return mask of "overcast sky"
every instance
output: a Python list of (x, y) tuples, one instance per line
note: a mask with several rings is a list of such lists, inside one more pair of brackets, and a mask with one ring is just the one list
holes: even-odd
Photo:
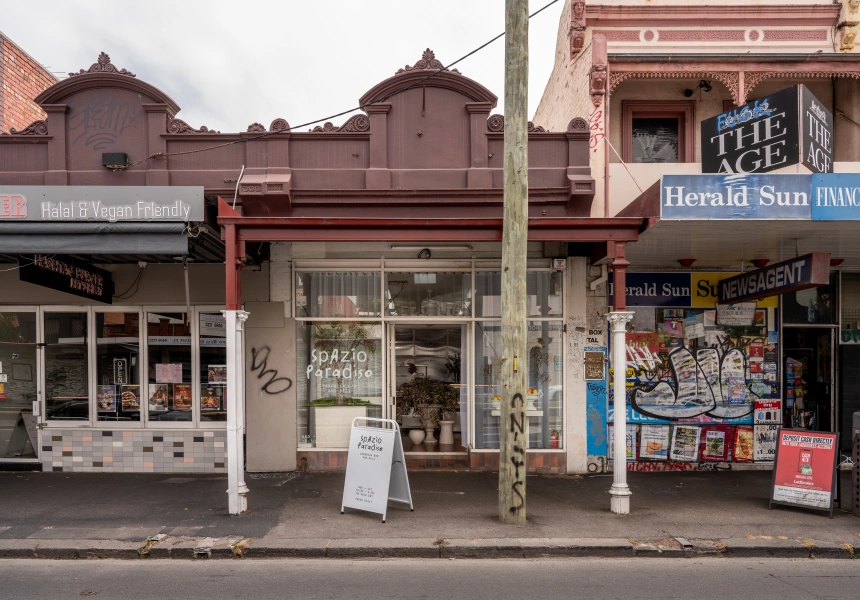
[[(102, 50), (109, 54), (114, 65), (125, 68), (172, 97), (182, 109), (178, 116), (197, 129), (202, 125), (224, 132), (244, 131), (254, 121), (268, 126), (275, 117), (283, 117), (293, 126), (353, 108), (362, 94), (407, 64), (414, 65), (428, 46), (444, 64), (448, 64), (504, 31), (504, 0), (364, 0), (279, 0), (151, 0), (144, 2), (31, 0), (27, 2), (3, 1), (0, 30), (58, 76), (90, 67)], [(529, 116), (533, 116), (552, 68), (560, 14), (565, 0), (559, 0), (532, 20), (530, 27), (530, 59)], [(503, 111), (504, 43), (502, 38), (455, 67), (499, 96), (498, 113)], [(551, 0), (531, 0), (531, 13)], [(334, 124), (342, 124), (348, 117), (337, 117)]]

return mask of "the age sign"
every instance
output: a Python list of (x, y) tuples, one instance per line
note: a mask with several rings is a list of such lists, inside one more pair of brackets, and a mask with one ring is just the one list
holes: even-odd
[(27, 214), (27, 200), (25, 196), (21, 195), (0, 195), (0, 218), (26, 218)]

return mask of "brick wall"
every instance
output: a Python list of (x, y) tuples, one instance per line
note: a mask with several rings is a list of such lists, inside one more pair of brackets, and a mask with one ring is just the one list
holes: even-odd
[(12, 128), (21, 130), (34, 121), (44, 119), (46, 115), (33, 100), (38, 94), (58, 81), (56, 78), (25, 52), (3, 35), (0, 35), (0, 92), (0, 131), (7, 132)]

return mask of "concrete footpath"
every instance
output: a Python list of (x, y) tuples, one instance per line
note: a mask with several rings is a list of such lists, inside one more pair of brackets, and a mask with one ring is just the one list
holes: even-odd
[(860, 545), (860, 520), (850, 514), (850, 472), (842, 472), (843, 507), (836, 509), (832, 520), (827, 513), (780, 506), (767, 510), (772, 473), (759, 471), (629, 473), (633, 513), (622, 517), (609, 512), (611, 476), (531, 476), (527, 482), (528, 522), (522, 526), (503, 525), (497, 519), (497, 473), (413, 471), (409, 474), (415, 509), (391, 502), (385, 525), (378, 515), (348, 509), (340, 515), (344, 474), (249, 474), (249, 511), (241, 516), (227, 515), (226, 477), (209, 475), (46, 473), (36, 472), (0, 472), (0, 558), (236, 558), (240, 557), (355, 558), (415, 557), (433, 558), (644, 557), (794, 557), (854, 559), (854, 545)]

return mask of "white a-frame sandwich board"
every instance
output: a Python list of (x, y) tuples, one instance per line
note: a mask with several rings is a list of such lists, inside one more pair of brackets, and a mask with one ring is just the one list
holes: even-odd
[[(410, 510), (414, 510), (406, 469), (399, 425), (394, 420), (357, 417), (352, 421), (344, 491), (341, 512), (347, 507), (381, 514), (383, 524), (386, 519), (388, 500), (409, 504)], [(382, 425), (381, 427), (357, 426), (358, 421), (372, 421)]]

